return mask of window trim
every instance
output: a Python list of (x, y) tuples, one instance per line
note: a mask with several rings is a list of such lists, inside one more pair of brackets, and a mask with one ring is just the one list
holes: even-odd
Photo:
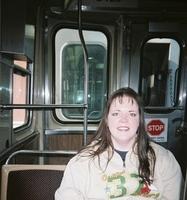
[[(96, 29), (85, 29), (82, 31), (95, 31), (101, 33), (105, 37), (106, 41), (106, 48), (105, 46), (106, 52), (106, 63), (107, 61), (106, 68), (106, 76), (108, 73), (108, 59), (109, 43), (107, 33), (105, 31)], [(60, 115), (63, 117), (59, 117), (55, 111), (54, 110), (53, 115), (55, 119), (56, 120), (61, 123), (69, 123), (73, 122), (74, 123), (78, 123), (83, 122), (84, 118), (82, 119), (70, 119), (63, 116), (65, 115)], [(54, 41), (54, 47), (56, 53), (55, 41), (57, 32), (64, 29), (73, 29), (77, 32), (78, 32), (78, 28), (72, 27), (61, 27), (57, 30), (56, 30), (53, 39), (54, 37), (53, 43)], [(56, 90), (57, 87), (56, 86), (57, 81), (56, 78), (56, 69), (55, 67), (54, 79), (55, 85), (55, 89), (53, 89), (54, 95), (53, 95), (54, 97), (57, 91)], [(106, 82), (106, 93), (104, 94), (106, 97), (107, 99), (108, 83), (108, 79), (105, 78)], [(71, 42), (65, 43), (69, 45), (72, 44), (81, 44), (80, 41), (74, 41), (76, 42)], [(88, 122), (97, 123), (101, 120), (99, 119), (95, 120), (88, 120)], [(56, 105), (58, 102), (57, 100), (56, 102), (56, 98), (53, 98), (53, 101)], [(55, 60), (55, 65), (56, 63), (56, 54), (54, 58)], [(103, 45), (103, 43), (101, 41), (100, 45), (104, 46)], [(86, 42), (88, 44), (92, 44), (90, 41), (90, 43)], [(62, 51), (62, 47), (60, 51), (61, 53)], [(60, 59), (60, 63), (62, 62)], [(96, 44), (95, 42), (94, 44)], [(100, 43), (96, 43), (98, 44)]]
[[(13, 64), (12, 79), (12, 91), (13, 89), (13, 74), (17, 74), (21, 76), (28, 77), (27, 79), (26, 77), (26, 103), (25, 103), (26, 105), (31, 103), (31, 99), (32, 93), (31, 95), (32, 89), (32, 73), (29, 65), (30, 65), (30, 63), (26, 63), (27, 65), (27, 69), (23, 68), (20, 66), (16, 64)], [(17, 127), (13, 127), (14, 120), (12, 115), (12, 127), (15, 134), (19, 133), (18, 132), (27, 128), (31, 125), (32, 115), (32, 110), (26, 109), (22, 109), (25, 110), (25, 113), (27, 121), (21, 125)], [(12, 102), (13, 100), (13, 90), (12, 92)], [(12, 103), (13, 105), (13, 102)], [(13, 116), (13, 113), (12, 114)]]
[(181, 60), (183, 52), (183, 48), (185, 43), (178, 38), (177, 35), (170, 33), (162, 33), (158, 32), (160, 33), (156, 33), (148, 34), (144, 39), (142, 42), (140, 50), (140, 63), (139, 88), (138, 90), (141, 95), (142, 95), (142, 91), (141, 86), (142, 88), (142, 81), (141, 83), (142, 77), (142, 67), (141, 67), (143, 63), (143, 51), (144, 47), (147, 42), (148, 41), (152, 39), (156, 39), (157, 38), (162, 39), (162, 38), (174, 40), (178, 43), (179, 47), (179, 57), (178, 70), (177, 87), (175, 93), (175, 99), (177, 100), (173, 106), (144, 106), (145, 108), (145, 110), (164, 110), (169, 109), (167, 110), (172, 110), (176, 108), (179, 108), (180, 110), (180, 101), (176, 99), (179, 95), (180, 90), (179, 87), (180, 87), (181, 73), (182, 68), (181, 65)]

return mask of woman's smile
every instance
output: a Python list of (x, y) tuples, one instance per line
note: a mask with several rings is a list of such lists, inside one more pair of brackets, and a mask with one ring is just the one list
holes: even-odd
[(119, 126), (118, 128), (117, 126), (117, 130), (122, 131), (128, 131), (130, 128), (127, 126)]

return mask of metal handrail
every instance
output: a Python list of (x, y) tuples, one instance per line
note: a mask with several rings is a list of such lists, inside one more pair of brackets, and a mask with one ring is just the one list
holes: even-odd
[(59, 156), (60, 155), (75, 155), (79, 152), (78, 151), (66, 150), (52, 150), (54, 151), (50, 150), (20, 150), (13, 152), (8, 158), (5, 163), (5, 165), (9, 164), (12, 158), (19, 154), (24, 154), (37, 155), (41, 156), (50, 155), (55, 155)]
[(0, 110), (17, 109), (49, 109), (66, 108), (85, 108), (88, 106), (84, 104), (0, 104)]
[(144, 109), (147, 110), (165, 110), (163, 111), (168, 110), (183, 110), (184, 109), (183, 106), (170, 107), (158, 106), (145, 106)]
[[(86, 105), (88, 105), (88, 89), (89, 71), (88, 54), (87, 47), (86, 49), (86, 44), (84, 38), (82, 28), (82, 0), (78, 0), (78, 31), (80, 40), (82, 45), (84, 57), (84, 104)], [(83, 127), (84, 125), (83, 140), (83, 144), (86, 145), (87, 143), (87, 129), (88, 111), (87, 106), (84, 109), (84, 122)]]

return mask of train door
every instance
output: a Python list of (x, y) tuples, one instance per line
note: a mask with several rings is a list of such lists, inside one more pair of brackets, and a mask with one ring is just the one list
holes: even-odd
[(186, 37), (184, 33), (187, 31), (181, 24), (169, 23), (162, 22), (156, 23), (151, 21), (143, 23), (142, 22), (134, 24), (132, 20), (130, 32), (132, 33), (130, 40), (133, 44), (129, 49), (127, 57), (130, 61), (129, 68), (129, 80), (128, 84), (135, 89), (142, 95), (145, 112), (146, 129), (152, 140), (171, 150), (179, 162), (184, 172), (186, 168), (186, 159), (184, 155), (186, 151), (184, 143), (185, 143), (185, 127), (186, 92), (186, 65), (185, 61), (186, 47), (185, 41)]
[[(62, 105), (63, 106), (52, 111), (46, 111), (44, 119), (44, 149), (55, 150), (78, 150), (81, 146), (85, 144), (84, 125), (84, 99), (85, 85), (88, 84), (88, 94), (87, 121), (87, 125), (86, 141), (89, 141), (95, 131), (102, 116), (107, 97), (108, 83), (108, 64), (107, 66), (108, 59), (113, 59), (108, 57), (108, 46), (109, 46), (107, 30), (104, 26), (96, 21), (88, 22), (86, 26), (81, 27), (86, 45), (88, 56), (89, 69), (87, 82), (85, 84), (84, 58), (84, 53), (80, 39), (76, 13), (70, 16), (68, 20), (62, 15), (56, 15), (56, 11), (54, 10), (51, 12), (47, 12), (45, 18), (46, 24), (45, 41), (45, 72), (45, 103), (48, 104)], [(65, 162), (59, 160), (56, 162)], [(95, 20), (92, 17), (91, 20)], [(89, 16), (87, 19), (89, 21)]]
[[(180, 54), (182, 50), (180, 42), (174, 38), (168, 37), (163, 37), (161, 38), (156, 38), (146, 41), (142, 50), (142, 58), (143, 60), (142, 65), (142, 70), (140, 82), (141, 82), (141, 89), (144, 101), (146, 120), (146, 127), (147, 131), (152, 139), (160, 143), (164, 146), (172, 151), (182, 166), (183, 163), (182, 150), (182, 142), (184, 123), (185, 99), (182, 98), (183, 91), (184, 85), (184, 77), (181, 77), (182, 65), (179, 63), (180, 59)], [(150, 71), (143, 67), (146, 66), (145, 61), (147, 58), (151, 59), (152, 66), (150, 67)], [(150, 48), (153, 48), (152, 55), (149, 56)]]

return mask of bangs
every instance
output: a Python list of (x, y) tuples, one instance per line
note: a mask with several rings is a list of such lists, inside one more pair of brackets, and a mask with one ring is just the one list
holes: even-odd
[(113, 101), (117, 102), (115, 101), (119, 100), (118, 101), (121, 105), (124, 101), (125, 102), (129, 103), (133, 105), (135, 102), (137, 104), (136, 100), (132, 97), (131, 96), (123, 95), (121, 96), (119, 96), (113, 99)]

